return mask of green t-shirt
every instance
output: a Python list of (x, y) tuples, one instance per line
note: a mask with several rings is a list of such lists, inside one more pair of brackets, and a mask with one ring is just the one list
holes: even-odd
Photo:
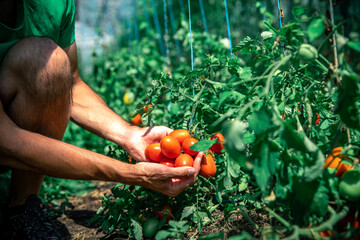
[(0, 22), (0, 63), (10, 47), (18, 41), (26, 37), (32, 36), (47, 37), (51, 39), (55, 42), (62, 48), (67, 47), (73, 43), (75, 39), (75, 5), (74, 0), (20, 0), (18, 5), (17, 14), (17, 23), (15, 28), (8, 27)]

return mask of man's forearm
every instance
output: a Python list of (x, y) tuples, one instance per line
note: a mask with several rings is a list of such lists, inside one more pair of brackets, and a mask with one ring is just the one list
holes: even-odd
[(123, 146), (126, 142), (126, 137), (129, 136), (129, 132), (132, 128), (136, 128), (136, 126), (132, 126), (122, 118), (110, 109), (102, 99), (87, 85), (79, 78), (73, 89), (73, 104), (71, 114), (71, 119), (77, 124), (89, 131), (108, 140), (115, 142)]
[(42, 135), (24, 130), (13, 125), (4, 129), (3, 125), (0, 131), (2, 135), (0, 142), (0, 149), (2, 157), (2, 161), (1, 165), (6, 165), (10, 167), (34, 171), (35, 172), (56, 177), (74, 179), (101, 180), (121, 182), (131, 184), (139, 184), (142, 173), (133, 165), (127, 164), (109, 157), (86, 150), (77, 147), (57, 140), (46, 137)]

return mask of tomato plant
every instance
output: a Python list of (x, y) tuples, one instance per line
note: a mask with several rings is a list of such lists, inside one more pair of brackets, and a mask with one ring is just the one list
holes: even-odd
[[(115, 93), (113, 100), (107, 95), (111, 107), (121, 113), (133, 112), (142, 114), (144, 126), (164, 125), (176, 130), (168, 135), (177, 138), (183, 153), (176, 158), (175, 166), (193, 166), (193, 158), (198, 151), (212, 152), (216, 155), (206, 155), (202, 160), (201, 170), (205, 177), (198, 177), (196, 183), (174, 198), (170, 198), (141, 187), (122, 186), (112, 189), (112, 195), (105, 197), (101, 218), (104, 228), (126, 230), (133, 237), (139, 232), (136, 217), (140, 213), (147, 217), (153, 217), (153, 209), (161, 209), (165, 202), (173, 206), (173, 219), (159, 231), (156, 238), (197, 238), (207, 226), (218, 226), (225, 221), (234, 229), (240, 226), (251, 226), (247, 229), (239, 227), (238, 232), (245, 240), (247, 230), (256, 235), (249, 237), (260, 238), (270, 236), (309, 239), (327, 235), (339, 239), (356, 237), (356, 230), (348, 226), (343, 231), (337, 224), (358, 201), (353, 186), (357, 186), (357, 181), (350, 181), (351, 171), (359, 169), (360, 137), (360, 116), (359, 111), (360, 81), (354, 68), (355, 60), (344, 56), (351, 55), (356, 41), (345, 38), (338, 56), (340, 65), (334, 66), (333, 45), (330, 41), (336, 32), (336, 39), (341, 39), (341, 24), (333, 25), (320, 9), (314, 15), (309, 9), (294, 8), (289, 22), (280, 28), (273, 25), (274, 19), (263, 22), (261, 33), (240, 39), (232, 48), (231, 57), (223, 40), (209, 34), (209, 39), (201, 32), (194, 32), (195, 61), (193, 70), (189, 65), (189, 56), (178, 57), (170, 51), (171, 68), (150, 42), (141, 41), (138, 45), (140, 53), (135, 56), (124, 49), (101, 65), (96, 83), (103, 89), (121, 88), (118, 84), (124, 84), (126, 88), (133, 87), (138, 96), (132, 105), (123, 106), (117, 102), (121, 93)], [(185, 46), (190, 47), (188, 26), (182, 21), (176, 38)], [(269, 220), (266, 224), (258, 223), (259, 215)], [(225, 239), (219, 230), (212, 239)], [(107, 83), (102, 83), (110, 76), (117, 76)], [(150, 113), (145, 111), (148, 103), (152, 104)], [(116, 222), (121, 214), (125, 222)], [(184, 237), (190, 226), (193, 231)], [(263, 7), (258, 6), (259, 11), (267, 12)], [(327, 27), (334, 28), (329, 32), (324, 32)], [(141, 84), (133, 79), (144, 79)], [(222, 138), (210, 133), (221, 133)], [(239, 222), (238, 218), (249, 223)], [(130, 77), (124, 75), (130, 71)]]

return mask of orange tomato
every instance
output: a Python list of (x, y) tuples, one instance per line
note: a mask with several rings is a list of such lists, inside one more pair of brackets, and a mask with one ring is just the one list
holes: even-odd
[(142, 124), (141, 115), (139, 112), (131, 121), (132, 124), (134, 125), (138, 125)]
[(143, 110), (144, 110), (145, 113), (151, 108), (152, 104), (149, 104), (145, 106)]
[(164, 156), (161, 150), (160, 143), (155, 143), (147, 146), (145, 150), (145, 156), (149, 159), (155, 162), (160, 162), (164, 157)]
[(162, 153), (167, 157), (173, 159), (179, 156), (181, 152), (181, 146), (177, 139), (171, 136), (165, 136), (161, 139), (160, 144)]
[(194, 151), (190, 149), (191, 146), (198, 142), (199, 141), (194, 138), (190, 138), (192, 137), (188, 138), (187, 138), (183, 141), (182, 146), (183, 151), (188, 154), (194, 156), (192, 155), (196, 155), (198, 152), (199, 151)]
[(175, 165), (175, 161), (173, 159), (165, 158), (167, 157), (163, 158), (160, 162), (160, 164), (166, 165), (166, 166), (170, 167), (174, 167)]
[(176, 158), (175, 163), (175, 167), (179, 167), (188, 166), (192, 167), (194, 162), (193, 158), (189, 154), (183, 153), (185, 154), (182, 154)]
[(173, 131), (168, 135), (174, 137), (178, 140), (181, 145), (186, 138), (190, 138), (191, 136), (190, 137), (190, 132), (188, 130), (182, 129), (177, 129)]
[(336, 173), (335, 171), (335, 176), (339, 177), (343, 176), (344, 173), (353, 168), (353, 166), (346, 164), (342, 163), (342, 158), (347, 158), (342, 154), (340, 154), (343, 148), (344, 147), (337, 147), (333, 149), (331, 154), (329, 154), (325, 160), (324, 169), (328, 167), (329, 168), (337, 168)]
[(214, 176), (216, 172), (216, 165), (214, 159), (211, 154), (207, 154), (206, 156), (204, 155), (202, 159), (200, 173), (203, 176), (207, 178), (211, 177), (215, 177)]
[(225, 154), (220, 150), (224, 149), (223, 141), (225, 140), (224, 136), (220, 133), (218, 133), (214, 134), (211, 138), (212, 139), (218, 139), (216, 140), (220, 142), (218, 142), (213, 144), (211, 148), (216, 154)]

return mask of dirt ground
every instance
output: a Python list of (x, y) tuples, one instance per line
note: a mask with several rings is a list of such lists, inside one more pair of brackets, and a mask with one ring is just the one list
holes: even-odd
[[(89, 223), (88, 220), (91, 219), (102, 204), (101, 197), (106, 193), (110, 193), (111, 188), (117, 184), (114, 183), (97, 182), (97, 188), (82, 197), (69, 197), (69, 201), (75, 207), (72, 209), (67, 209), (66, 214), (56, 219), (63, 225), (64, 233), (69, 240), (95, 240), (99, 239), (108, 240), (124, 240), (129, 238), (126, 236), (120, 236), (117, 234), (107, 236), (102, 232), (100, 227)], [(214, 219), (218, 219), (214, 223), (203, 228), (200, 235), (202, 236), (213, 233), (217, 233), (221, 231), (225, 232), (226, 237), (239, 234), (243, 231), (246, 231), (256, 238), (260, 238), (260, 233), (245, 219), (239, 214), (234, 214), (229, 221), (224, 221), (223, 212), (219, 211), (214, 213)], [(267, 215), (260, 215), (250, 215), (251, 219), (259, 226), (262, 227), (266, 225), (269, 220)], [(188, 238), (199, 235), (198, 230), (190, 230), (188, 234)]]

